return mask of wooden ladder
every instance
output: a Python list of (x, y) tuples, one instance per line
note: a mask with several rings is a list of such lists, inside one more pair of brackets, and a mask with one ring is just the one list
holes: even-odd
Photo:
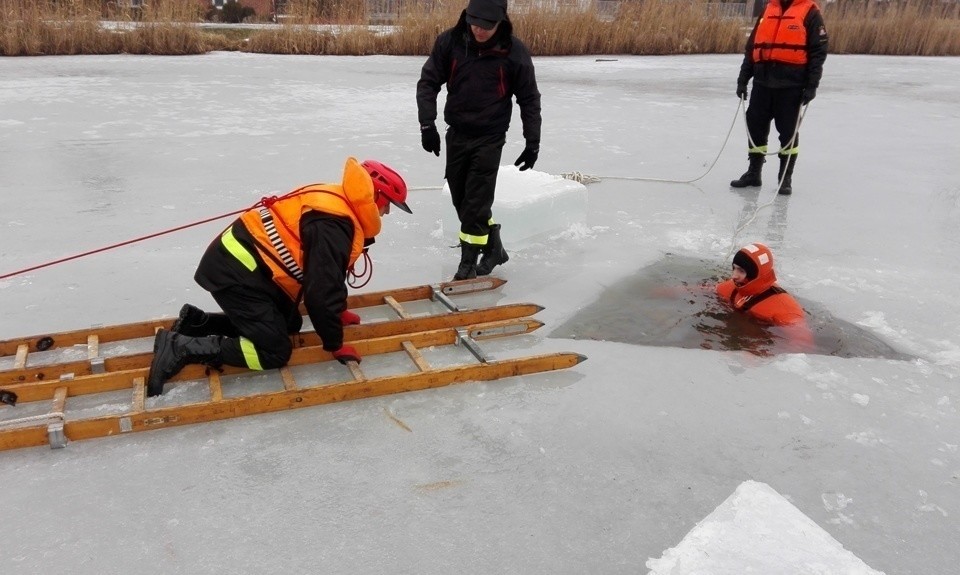
[[(66, 374), (55, 380), (16, 384), (6, 389), (19, 395), (21, 403), (51, 402), (46, 414), (0, 420), (0, 451), (49, 444), (51, 448), (64, 448), (69, 440), (79, 440), (231, 418), (389, 394), (433, 388), (468, 381), (482, 381), (567, 368), (587, 359), (577, 353), (559, 353), (499, 360), (492, 360), (479, 345), (482, 340), (530, 333), (544, 324), (534, 319), (510, 317), (487, 322), (357, 340), (352, 343), (364, 358), (402, 351), (414, 366), (414, 372), (367, 378), (358, 362), (348, 362), (349, 380), (333, 382), (299, 382), (290, 368), (335, 360), (318, 344), (295, 348), (287, 366), (278, 370), (279, 384), (276, 390), (229, 397), (224, 396), (223, 377), (249, 372), (245, 369), (226, 367), (221, 373), (195, 364), (185, 367), (171, 382), (206, 380), (206, 400), (170, 406), (165, 396), (147, 399), (144, 383), (149, 366), (77, 376)], [(131, 405), (121, 413), (78, 419), (68, 418), (67, 401), (69, 397), (114, 391), (132, 389)], [(444, 345), (460, 346), (469, 351), (476, 362), (434, 369), (423, 355), (422, 349)], [(411, 316), (394, 297), (388, 304), (402, 319)], [(0, 407), (0, 417), (9, 408)], [(501, 308), (487, 308), (492, 313)]]

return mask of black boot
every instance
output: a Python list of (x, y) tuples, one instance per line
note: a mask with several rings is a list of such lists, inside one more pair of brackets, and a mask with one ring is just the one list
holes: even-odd
[(171, 331), (187, 336), (196, 337), (212, 335), (222, 335), (235, 338), (238, 334), (236, 328), (225, 314), (219, 313), (208, 313), (190, 304), (184, 304), (180, 311), (177, 319), (171, 327)]
[(786, 155), (779, 155), (780, 165), (778, 177), (778, 182), (781, 182), (778, 194), (783, 195), (792, 195), (792, 176), (797, 160), (798, 154)]
[(488, 240), (488, 244), (481, 250), (482, 256), (476, 268), (476, 274), (479, 276), (485, 276), (490, 274), (495, 266), (506, 263), (509, 259), (509, 255), (503, 247), (500, 235), (501, 224), (495, 224), (490, 227)]
[(154, 354), (149, 373), (147, 388), (148, 396), (156, 396), (162, 394), (164, 383), (181, 371), (185, 365), (195, 363), (203, 363), (218, 368), (222, 365), (221, 336), (192, 337), (161, 329), (156, 333), (154, 348)]
[(463, 242), (461, 242), (461, 260), (457, 272), (452, 280), (459, 280), (475, 278), (477, 275), (477, 262), (480, 252), (480, 246)]
[(748, 153), (749, 165), (748, 170), (738, 179), (730, 182), (730, 187), (739, 188), (757, 186), (762, 186), (761, 173), (762, 167), (765, 162), (764, 154), (760, 153)]

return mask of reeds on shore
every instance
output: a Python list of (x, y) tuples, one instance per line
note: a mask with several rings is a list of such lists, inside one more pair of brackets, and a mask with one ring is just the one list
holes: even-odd
[[(261, 53), (363, 55), (369, 54), (426, 55), (438, 33), (455, 24), (467, 0), (407, 0), (398, 13), (389, 15), (389, 26), (370, 26), (385, 15), (369, 14), (367, 0), (287, 0), (281, 24), (244, 28), (198, 26), (209, 14), (197, 0), (154, 0), (137, 8), (124, 7), (129, 2), (92, 0), (0, 0), (0, 56), (127, 53), (169, 55), (196, 54), (217, 50), (238, 50)], [(620, 0), (614, 11), (598, 9), (598, 4), (580, 4), (576, 7), (544, 8), (530, 1), (514, 0), (509, 11), (516, 35), (524, 41), (535, 55), (555, 55), (736, 53), (742, 51), (753, 18), (730, 15), (729, 5), (697, 0)], [(960, 3), (956, 0), (837, 0), (822, 7), (833, 53), (940, 56), (960, 54)], [(273, 15), (255, 15), (256, 21), (273, 21)]]

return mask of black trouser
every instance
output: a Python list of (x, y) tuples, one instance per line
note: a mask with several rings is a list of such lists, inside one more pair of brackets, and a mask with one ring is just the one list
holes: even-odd
[(486, 245), (489, 233), (498, 171), (503, 147), (505, 143), (505, 134), (475, 137), (458, 134), (454, 128), (450, 128), (446, 134), (447, 157), (445, 177), (451, 191), (452, 202), (457, 212), (460, 223), (460, 242), (478, 245)]
[(293, 348), (290, 336), (299, 332), (303, 321), (297, 305), (279, 291), (273, 294), (238, 286), (213, 292), (212, 296), (229, 318), (241, 336), (237, 338), (224, 338), (221, 347), (224, 364), (254, 369), (273, 369), (285, 366), (290, 358)]
[[(802, 99), (803, 87), (783, 88), (769, 88), (755, 83), (753, 87), (746, 113), (747, 128), (754, 145), (749, 151), (753, 153), (765, 153), (770, 129), (770, 123), (772, 119), (779, 135), (780, 154), (796, 154), (799, 144), (799, 134), (794, 138), (794, 132), (797, 127), (797, 121)], [(792, 138), (793, 146), (787, 150)]]

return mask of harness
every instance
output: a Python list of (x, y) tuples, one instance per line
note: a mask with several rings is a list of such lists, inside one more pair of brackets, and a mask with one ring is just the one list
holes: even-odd
[(771, 287), (757, 295), (750, 298), (740, 307), (738, 309), (735, 305), (737, 290), (735, 290), (731, 293), (730, 300), (731, 306), (737, 311), (745, 313), (753, 307), (763, 301), (775, 295), (786, 293), (786, 290), (778, 286), (771, 286)]

